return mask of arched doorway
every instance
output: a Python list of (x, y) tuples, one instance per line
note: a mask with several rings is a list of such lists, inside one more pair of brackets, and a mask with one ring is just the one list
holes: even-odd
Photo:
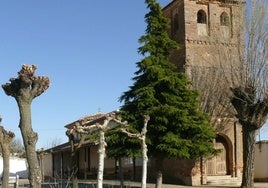
[(214, 144), (214, 145), (216, 149), (220, 149), (221, 151), (218, 155), (208, 158), (207, 162), (206, 163), (206, 169), (207, 175), (231, 175), (233, 172), (233, 148), (232, 144), (230, 140), (226, 135), (220, 133), (218, 134), (217, 135)]

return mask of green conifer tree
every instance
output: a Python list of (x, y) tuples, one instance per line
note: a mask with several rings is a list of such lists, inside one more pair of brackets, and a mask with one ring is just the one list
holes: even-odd
[(169, 22), (162, 14), (162, 10), (159, 4), (154, 0), (145, 0), (149, 11), (145, 16), (145, 20), (147, 27), (145, 35), (141, 36), (139, 41), (142, 46), (137, 51), (144, 57), (137, 65), (138, 71), (135, 72), (134, 82), (128, 91), (124, 92), (120, 99), (123, 104), (120, 110), (123, 118), (128, 121), (130, 125), (138, 131), (142, 130), (143, 122), (143, 115), (150, 115), (150, 121), (148, 124), (147, 141), (148, 147), (148, 155), (158, 160), (158, 175), (162, 175), (162, 166), (164, 157), (190, 158), (194, 159), (199, 157), (208, 155), (215, 152), (212, 142), (215, 134), (209, 123), (209, 117), (205, 114), (199, 111), (199, 91), (189, 89), (191, 84), (187, 79), (184, 73), (178, 72), (176, 66), (169, 61), (169, 55), (171, 51), (178, 48), (177, 43), (169, 38), (167, 33), (167, 29)]

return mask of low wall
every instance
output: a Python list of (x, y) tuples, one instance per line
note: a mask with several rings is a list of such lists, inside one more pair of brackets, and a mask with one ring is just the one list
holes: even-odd
[(254, 170), (254, 180), (257, 181), (267, 181), (268, 183), (268, 141), (266, 140), (262, 141), (260, 141), (256, 143), (255, 148), (255, 153)]
[[(28, 178), (28, 174), (27, 165), (26, 159), (22, 158), (14, 157), (10, 157), (10, 168), (9, 166), (10, 170), (9, 171), (14, 174), (19, 175), (20, 178)], [(2, 173), (3, 169), (3, 159), (4, 158), (0, 157), (0, 173)]]

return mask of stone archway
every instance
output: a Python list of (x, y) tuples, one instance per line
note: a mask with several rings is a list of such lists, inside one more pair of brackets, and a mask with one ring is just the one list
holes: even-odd
[(231, 142), (229, 138), (225, 135), (221, 133), (218, 133), (215, 140), (214, 144), (215, 148), (219, 149), (222, 151), (216, 156), (210, 157), (206, 162), (206, 174), (210, 176), (213, 175), (232, 175), (233, 173), (233, 147)]

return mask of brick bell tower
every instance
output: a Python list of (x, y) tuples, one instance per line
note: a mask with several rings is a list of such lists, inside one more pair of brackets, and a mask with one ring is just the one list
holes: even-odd
[(171, 59), (179, 68), (185, 70), (189, 67), (194, 66), (214, 66), (218, 63), (215, 57), (218, 55), (216, 50), (221, 46), (229, 46), (234, 55), (238, 55), (237, 46), (241, 46), (241, 33), (242, 11), (244, 5), (241, 1), (223, 0), (217, 0), (213, 1), (207, 0), (174, 0), (163, 9), (163, 14), (170, 19), (171, 23), (169, 34), (171, 38), (179, 43), (180, 49), (178, 53), (174, 53)]
[[(172, 53), (170, 58), (173, 63), (177, 65), (178, 69), (185, 72), (188, 77), (193, 80), (193, 73), (211, 70), (228, 70), (235, 65), (239, 64), (243, 55), (243, 38), (241, 26), (244, 3), (240, 1), (232, 0), (174, 0), (163, 8), (163, 15), (170, 19), (171, 28), (168, 32), (170, 38), (178, 42), (180, 47), (178, 51)], [(214, 142), (214, 146), (222, 150), (221, 154), (218, 156), (211, 157), (202, 161), (198, 166), (200, 172), (191, 177), (191, 181), (186, 182), (186, 184), (196, 185), (208, 183), (210, 177), (217, 176), (225, 176), (241, 178), (243, 165), (242, 146), (242, 138), (241, 129), (233, 115), (221, 115), (211, 112), (212, 119), (217, 120), (211, 123), (215, 129), (217, 136)], [(233, 83), (238, 80), (232, 76), (225, 76), (225, 78), (220, 80), (219, 83)], [(210, 80), (206, 80), (202, 78), (201, 80), (207, 84), (206, 89), (210, 87)], [(226, 85), (222, 89), (227, 91), (230, 85)], [(229, 121), (222, 121), (223, 117), (228, 117)], [(201, 93), (205, 92), (202, 89), (200, 87)], [(182, 175), (180, 178), (183, 179)]]

